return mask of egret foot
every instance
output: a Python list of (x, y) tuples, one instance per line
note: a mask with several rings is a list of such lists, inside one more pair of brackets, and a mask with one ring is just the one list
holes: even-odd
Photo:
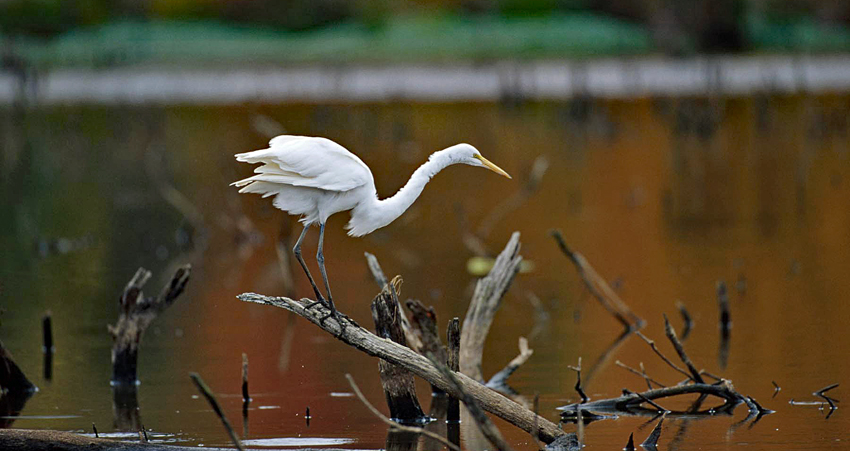
[(340, 328), (340, 331), (337, 337), (341, 336), (345, 330), (346, 326), (343, 318), (347, 319), (351, 322), (356, 325), (352, 320), (345, 315), (341, 313), (335, 309), (331, 309), (328, 313), (319, 320), (319, 324), (324, 327), (324, 323), (327, 319), (332, 318), (337, 322)]
[(314, 301), (307, 305), (305, 307), (306, 310), (309, 310), (316, 306), (316, 305), (320, 305), (326, 308), (330, 309), (330, 307), (326, 301), (321, 297), (320, 296), (318, 301)]

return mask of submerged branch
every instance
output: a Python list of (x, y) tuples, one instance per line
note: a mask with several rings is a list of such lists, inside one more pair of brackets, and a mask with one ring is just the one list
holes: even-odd
[[(562, 411), (562, 418), (574, 418), (578, 409), (585, 411), (607, 413), (639, 413), (648, 412), (654, 415), (659, 412), (655, 409), (644, 409), (640, 405), (648, 400), (654, 400), (692, 393), (716, 396), (726, 402), (721, 408), (713, 409), (715, 411), (723, 411), (748, 401), (745, 397), (737, 392), (729, 381), (725, 380), (717, 384), (697, 383), (649, 390), (639, 393), (631, 393), (615, 398), (606, 399), (584, 403), (575, 403), (557, 408)], [(682, 414), (692, 414), (697, 412), (681, 412), (671, 411), (671, 415)]]

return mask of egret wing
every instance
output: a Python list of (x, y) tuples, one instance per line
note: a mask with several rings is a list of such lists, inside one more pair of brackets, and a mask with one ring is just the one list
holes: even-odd
[(261, 182), (314, 188), (332, 191), (346, 191), (374, 182), (370, 169), (356, 156), (340, 145), (326, 138), (284, 135), (273, 138), (270, 142), (269, 148), (236, 155), (237, 160), (254, 164), (264, 163), (255, 170), (256, 175), (235, 183), (236, 186), (244, 186), (252, 182)]

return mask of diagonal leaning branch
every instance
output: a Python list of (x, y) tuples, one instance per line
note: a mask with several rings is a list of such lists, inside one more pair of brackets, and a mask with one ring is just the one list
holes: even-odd
[(583, 255), (571, 249), (566, 243), (560, 231), (555, 230), (550, 233), (556, 241), (560, 249), (571, 261), (576, 267), (587, 288), (606, 310), (611, 314), (629, 331), (642, 329), (646, 322), (634, 313), (609, 285), (596, 271)]
[[(310, 299), (295, 300), (284, 297), (273, 297), (252, 293), (245, 293), (236, 297), (242, 301), (270, 305), (290, 311), (306, 319), (345, 343), (371, 355), (404, 368), (455, 397), (461, 397), (461, 393), (440, 372), (427, 358), (406, 347), (375, 335), (362, 327), (349, 325), (342, 329), (336, 321), (319, 321), (327, 313), (324, 308), (318, 305), (308, 310), (307, 306), (313, 303)], [(535, 413), (459, 372), (454, 374), (460, 383), (485, 410), (530, 433), (535, 430), (535, 421), (540, 434), (540, 439), (548, 444), (565, 433), (555, 424), (542, 418), (536, 419)]]

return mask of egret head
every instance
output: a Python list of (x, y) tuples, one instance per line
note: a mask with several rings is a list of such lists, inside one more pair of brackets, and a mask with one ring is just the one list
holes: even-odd
[(471, 166), (484, 167), (510, 179), (511, 177), (508, 173), (482, 156), (480, 152), (473, 146), (469, 144), (464, 143), (456, 145), (452, 149), (460, 162)]

